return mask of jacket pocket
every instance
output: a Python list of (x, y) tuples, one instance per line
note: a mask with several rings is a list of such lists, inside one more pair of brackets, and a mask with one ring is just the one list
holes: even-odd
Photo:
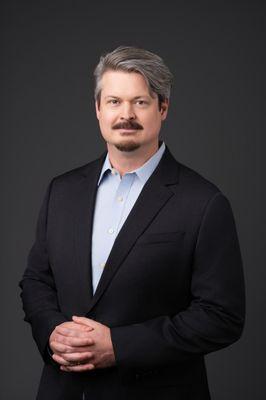
[(164, 242), (177, 242), (183, 239), (185, 232), (186, 231), (179, 231), (171, 232), (145, 233), (141, 236), (139, 238), (136, 243), (137, 244), (161, 243)]

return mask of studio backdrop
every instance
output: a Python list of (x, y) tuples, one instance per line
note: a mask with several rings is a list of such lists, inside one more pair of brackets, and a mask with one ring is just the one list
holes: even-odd
[(1, 262), (2, 278), (1, 301), (1, 348), (2, 356), (0, 397), (4, 400), (31, 400), (35, 398), (42, 367), (42, 361), (31, 335), (30, 326), (24, 322), (18, 284), (26, 265), (27, 256), (34, 239), (38, 212), (47, 186), (52, 177), (96, 159), (105, 149), (95, 114), (93, 94), (93, 71), (101, 55), (121, 45), (130, 45), (144, 48), (160, 55), (174, 75), (169, 114), (160, 134), (176, 159), (197, 171), (217, 185), (229, 199), (235, 216), (243, 260), (247, 293), (247, 317), (243, 337), (234, 345), (206, 357), (210, 389), (213, 400), (260, 400), (266, 398), (264, 379), (265, 369), (265, 249), (265, 113), (263, 109), (265, 89), (265, 6), (263, 1), (136, 1), (132, 2), (118, 1), (23, 1), (7, 0), (1, 2), (1, 169)]

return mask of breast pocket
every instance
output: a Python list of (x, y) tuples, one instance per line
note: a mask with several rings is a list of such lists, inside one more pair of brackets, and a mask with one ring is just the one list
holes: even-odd
[(184, 238), (185, 232), (180, 230), (181, 231), (167, 232), (145, 233), (141, 236), (140, 236), (136, 243), (141, 245), (148, 244), (156, 244), (168, 242), (178, 242)]

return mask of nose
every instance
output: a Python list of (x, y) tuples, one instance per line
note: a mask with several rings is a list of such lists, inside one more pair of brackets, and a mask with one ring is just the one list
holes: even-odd
[(125, 120), (123, 119), (130, 120), (135, 119), (136, 117), (133, 109), (131, 104), (129, 103), (125, 103), (123, 106), (121, 113), (120, 119)]

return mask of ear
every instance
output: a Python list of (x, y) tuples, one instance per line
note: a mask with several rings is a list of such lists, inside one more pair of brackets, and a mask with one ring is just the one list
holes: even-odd
[(95, 107), (97, 119), (99, 120), (100, 112), (99, 108), (98, 107), (98, 103), (96, 99), (95, 103)]
[(161, 108), (160, 111), (161, 115), (161, 119), (162, 121), (166, 119), (168, 111), (169, 105), (169, 99), (165, 99), (161, 104)]

